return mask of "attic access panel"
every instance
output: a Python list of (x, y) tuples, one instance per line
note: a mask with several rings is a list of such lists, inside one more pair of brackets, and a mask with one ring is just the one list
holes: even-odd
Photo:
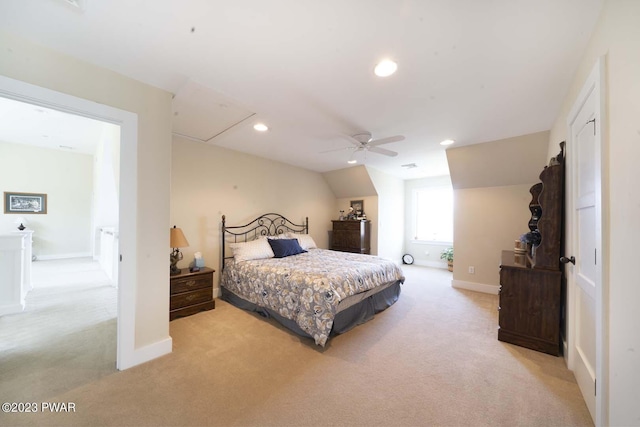
[(202, 141), (207, 142), (223, 132), (255, 114), (247, 109), (238, 105), (231, 99), (209, 88), (190, 80), (174, 97), (172, 102), (173, 120), (172, 125), (174, 134)]

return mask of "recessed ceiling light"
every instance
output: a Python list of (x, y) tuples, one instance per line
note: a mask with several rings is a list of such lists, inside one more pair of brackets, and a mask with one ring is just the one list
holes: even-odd
[(446, 146), (450, 145), (454, 143), (454, 140), (448, 139), (441, 141), (440, 144), (441, 145)]
[(394, 61), (388, 60), (384, 60), (379, 63), (375, 66), (374, 72), (377, 76), (382, 77), (386, 77), (391, 75), (395, 73), (397, 69), (397, 65)]
[(353, 159), (352, 160), (348, 160), (347, 163), (350, 164), (356, 164), (357, 162), (357, 160)]
[(254, 129), (261, 132), (267, 131), (269, 129), (265, 124), (261, 123), (258, 123), (254, 125)]

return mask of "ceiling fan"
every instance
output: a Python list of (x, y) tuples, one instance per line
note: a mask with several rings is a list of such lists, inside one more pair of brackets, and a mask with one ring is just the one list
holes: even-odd
[(353, 150), (354, 153), (360, 151), (368, 151), (392, 157), (398, 156), (398, 153), (378, 146), (389, 143), (401, 141), (405, 139), (405, 136), (399, 135), (373, 140), (371, 133), (366, 132), (353, 135), (354, 136), (347, 136), (348, 140), (354, 145), (352, 147), (348, 147), (325, 151), (323, 153), (334, 151), (346, 150), (347, 149)]

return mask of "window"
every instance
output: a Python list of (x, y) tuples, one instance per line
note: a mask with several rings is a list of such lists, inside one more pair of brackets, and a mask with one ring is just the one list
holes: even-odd
[(432, 187), (417, 189), (414, 192), (414, 231), (415, 240), (429, 242), (453, 243), (453, 191), (451, 187)]

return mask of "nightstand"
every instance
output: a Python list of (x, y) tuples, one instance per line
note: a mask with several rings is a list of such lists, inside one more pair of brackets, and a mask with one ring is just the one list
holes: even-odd
[(210, 310), (215, 308), (215, 302), (213, 299), (213, 274), (215, 270), (203, 266), (198, 272), (190, 272), (189, 269), (182, 269), (180, 274), (176, 275), (170, 277), (170, 320), (180, 317), (188, 316), (201, 311)]

